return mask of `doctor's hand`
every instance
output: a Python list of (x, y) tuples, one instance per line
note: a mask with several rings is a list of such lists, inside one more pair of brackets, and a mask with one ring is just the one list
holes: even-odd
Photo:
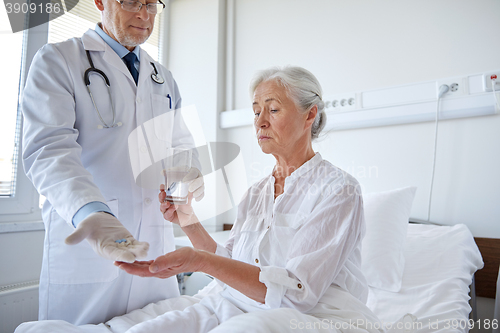
[(88, 241), (94, 251), (99, 255), (109, 260), (128, 262), (134, 262), (136, 259), (146, 257), (150, 245), (146, 242), (138, 242), (121, 223), (121, 222), (112, 215), (104, 212), (97, 212), (91, 214), (77, 225), (76, 230), (66, 238), (65, 243), (69, 245), (79, 244), (84, 238)]
[(159, 199), (160, 203), (160, 210), (164, 218), (164, 219), (183, 227), (199, 222), (199, 221), (195, 214), (191, 205), (193, 193), (189, 193), (188, 198), (188, 203), (180, 205), (171, 203), (165, 200), (166, 196), (165, 187), (163, 184), (160, 187)]
[(159, 257), (157, 259), (148, 261), (137, 261), (133, 263), (115, 262), (116, 266), (130, 274), (131, 274), (143, 277), (155, 277), (164, 279), (185, 272), (196, 272), (203, 269), (204, 260), (202, 258), (204, 251), (194, 249), (190, 247), (182, 247), (182, 248)]

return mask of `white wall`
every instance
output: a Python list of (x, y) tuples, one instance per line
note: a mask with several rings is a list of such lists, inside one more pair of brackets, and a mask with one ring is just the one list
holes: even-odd
[(44, 230), (39, 231), (32, 231), (5, 233), (0, 233), (0, 261), (1, 265), (0, 286), (4, 286), (17, 283), (38, 280), (40, 275), (44, 237)]
[[(271, 66), (289, 64), (302, 66), (313, 72), (322, 84), (324, 93), (328, 95), (393, 86), (442, 78), (474, 74), (500, 69), (500, 46), (493, 32), (500, 32), (500, 2), (493, 0), (388, 1), (292, 0), (236, 0), (235, 5), (235, 45), (234, 54), (235, 72), (234, 83), (234, 109), (250, 107), (247, 84), (256, 70)], [(446, 224), (466, 223), (475, 236), (500, 238), (500, 175), (500, 157), (498, 146), (500, 139), (500, 115), (444, 121), (440, 125), (431, 221)], [(325, 158), (356, 176), (366, 192), (380, 191), (415, 184), (418, 188), (411, 216), (426, 220), (432, 165), (434, 123), (413, 124), (333, 132), (313, 147)], [(270, 167), (274, 161), (272, 157), (263, 155), (255, 141), (252, 128), (248, 126), (221, 131), (223, 139), (237, 143), (242, 147), (246, 163), (249, 180), (254, 181), (259, 177), (257, 170)]]
[(216, 141), (216, 127), (217, 115), (216, 111), (217, 95), (217, 63), (218, 51), (217, 47), (218, 21), (218, 9), (216, 0), (184, 0), (182, 1), (171, 1), (169, 43), (167, 67), (171, 70), (182, 94), (183, 105), (196, 105), (201, 120), (204, 125), (205, 138), (209, 141)]
[[(222, 19), (219, 14), (218, 0), (184, 0), (182, 1), (171, 1), (170, 8), (170, 28), (168, 46), (168, 57), (167, 66), (171, 71), (179, 87), (183, 101), (183, 106), (195, 105), (203, 130), (206, 142), (216, 142), (218, 117), (218, 87), (220, 72), (218, 64), (220, 55), (219, 50), (219, 20)], [(195, 209), (204, 211), (206, 216), (214, 216), (202, 222), (208, 231), (216, 231), (215, 213), (216, 197), (216, 189), (208, 186), (205, 192), (205, 199), (199, 203), (194, 203)], [(179, 228), (175, 228), (176, 235), (180, 235)]]

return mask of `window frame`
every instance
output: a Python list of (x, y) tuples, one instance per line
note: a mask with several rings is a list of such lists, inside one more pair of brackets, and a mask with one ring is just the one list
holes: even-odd
[[(24, 230), (23, 226), (16, 223), (19, 222), (41, 222), (41, 210), (39, 207), (39, 194), (31, 182), (25, 174), (22, 161), (22, 136), (19, 132), (19, 144), (17, 156), (15, 187), (14, 196), (0, 198), (0, 232), (8, 230), (13, 231), (11, 226), (4, 225), (11, 223), (17, 225), (14, 231), (20, 231)], [(23, 46), (24, 50), (21, 68), (21, 74), (20, 91), (18, 95), (18, 107), (17, 112), (20, 113), (20, 104), (22, 97), (27, 75), (33, 58), (36, 53), (42, 46), (46, 44), (48, 35), (48, 22), (38, 26), (23, 31)], [(22, 131), (23, 120), (22, 116), (17, 118), (20, 124), (17, 124), (20, 131)], [(33, 226), (25, 225), (31, 231)]]

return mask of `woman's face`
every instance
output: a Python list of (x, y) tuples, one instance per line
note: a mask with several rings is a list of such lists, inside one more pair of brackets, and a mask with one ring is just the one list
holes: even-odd
[(258, 142), (263, 152), (267, 154), (286, 157), (295, 152), (300, 151), (302, 147), (310, 146), (310, 137), (311, 133), (310, 129), (312, 121), (308, 121), (308, 113), (300, 114), (293, 100), (288, 97), (285, 88), (275, 81), (272, 80), (263, 82), (257, 86), (253, 98), (253, 109), (255, 116), (254, 121)]

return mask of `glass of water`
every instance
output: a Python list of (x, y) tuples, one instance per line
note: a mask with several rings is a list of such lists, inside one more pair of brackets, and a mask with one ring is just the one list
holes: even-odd
[(163, 174), (165, 184), (166, 200), (174, 204), (187, 204), (188, 200), (188, 191), (189, 183), (181, 181), (188, 173), (191, 167), (192, 153), (192, 149), (172, 148), (168, 148), (167, 151), (166, 157), (162, 160)]

